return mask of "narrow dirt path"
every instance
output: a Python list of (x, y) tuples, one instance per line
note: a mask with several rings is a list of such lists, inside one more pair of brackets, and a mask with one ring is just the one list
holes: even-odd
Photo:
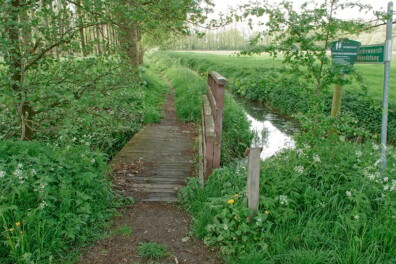
[[(126, 146), (113, 160), (111, 164), (113, 171), (113, 182), (116, 189), (126, 197), (134, 197), (139, 201), (135, 204), (120, 209), (120, 216), (116, 217), (111, 228), (113, 235), (97, 242), (86, 252), (81, 256), (79, 264), (168, 264), (222, 264), (220, 258), (199, 240), (190, 236), (189, 232), (191, 217), (175, 203), (177, 190), (184, 184), (184, 178), (191, 176), (194, 156), (193, 148), (194, 130), (193, 125), (183, 124), (177, 120), (173, 106), (174, 94), (173, 89), (167, 100), (164, 111), (164, 118), (160, 124), (156, 124), (144, 127), (145, 132), (140, 134), (140, 140), (132, 139)], [(170, 254), (166, 257), (161, 259), (147, 259), (139, 255), (137, 248), (141, 242), (154, 242), (165, 246)]]

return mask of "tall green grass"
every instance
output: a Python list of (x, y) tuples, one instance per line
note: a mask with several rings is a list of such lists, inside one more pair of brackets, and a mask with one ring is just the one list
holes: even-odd
[(371, 143), (357, 145), (346, 142), (336, 142), (328, 140), (321, 140), (311, 144), (299, 144), (296, 150), (286, 150), (281, 154), (262, 162), (260, 180), (260, 199), (259, 212), (253, 215), (247, 208), (246, 192), (247, 172), (244, 163), (235, 164), (215, 171), (210, 177), (205, 187), (201, 188), (195, 179), (191, 179), (187, 187), (182, 190), (180, 196), (185, 205), (193, 215), (193, 232), (204, 240), (206, 244), (219, 247), (225, 258), (231, 263), (294, 263), (392, 263), (396, 261), (396, 153), (394, 148), (389, 148), (389, 159), (390, 165), (386, 174), (381, 177), (378, 146)]
[[(176, 114), (182, 121), (199, 123), (201, 118), (202, 95), (206, 92), (206, 80), (195, 72), (183, 66), (177, 61), (164, 54), (153, 54), (149, 59), (150, 66), (163, 72), (164, 76), (170, 81), (175, 90), (175, 100)], [(246, 148), (249, 147), (253, 136), (249, 129), (249, 123), (245, 116), (243, 108), (234, 101), (231, 96), (226, 94), (225, 97), (223, 125), (221, 160), (223, 164), (231, 161), (242, 156)]]
[(76, 257), (75, 253), (76, 247), (101, 236), (99, 231), (110, 217), (115, 204), (114, 196), (107, 175), (106, 157), (101, 153), (91, 151), (87, 146), (65, 147), (56, 147), (37, 142), (23, 142), (3, 141), (0, 145), (0, 219), (1, 226), (0, 239), (0, 262), (5, 264), (50, 263), (64, 263)]

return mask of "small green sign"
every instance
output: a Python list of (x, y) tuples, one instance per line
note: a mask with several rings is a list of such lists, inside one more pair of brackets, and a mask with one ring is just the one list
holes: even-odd
[(335, 64), (342, 65), (352, 66), (356, 60), (361, 43), (360, 42), (347, 39), (343, 39), (338, 41), (332, 42), (331, 49), (331, 55)]
[(357, 63), (375, 64), (382, 63), (384, 62), (384, 58), (385, 44), (378, 44), (374, 45), (369, 45), (361, 46), (360, 50), (359, 50), (356, 62)]

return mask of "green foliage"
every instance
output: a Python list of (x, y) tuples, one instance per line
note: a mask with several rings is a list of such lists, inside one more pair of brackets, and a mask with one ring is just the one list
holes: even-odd
[(175, 90), (175, 104), (177, 116), (184, 122), (198, 122), (201, 117), (201, 112), (202, 96), (206, 90), (204, 80), (194, 72), (182, 66), (168, 57), (163, 55), (150, 56), (150, 63), (159, 70), (162, 71), (165, 76), (170, 82)]
[(225, 98), (223, 114), (223, 127), (222, 138), (221, 155), (221, 159), (223, 164), (227, 164), (234, 160), (238, 159), (243, 157), (245, 150), (249, 147), (251, 142), (253, 138), (253, 134), (250, 130), (250, 124), (246, 117), (243, 107), (238, 104), (234, 100), (231, 95), (227, 94), (226, 93)]
[(163, 81), (162, 77), (153, 72), (147, 65), (142, 74), (142, 78), (144, 79), (145, 83), (144, 113), (143, 120), (145, 124), (152, 123), (158, 123), (162, 117), (161, 110), (162, 112), (162, 107), (165, 101), (164, 95), (169, 89), (168, 85)]
[[(119, 66), (119, 60), (115, 58), (91, 58), (81, 59), (71, 58), (53, 65), (47, 65), (43, 70), (38, 70), (27, 80), (32, 86), (37, 85), (37, 89), (34, 94), (29, 95), (30, 104), (36, 111), (34, 118), (35, 139), (63, 145), (75, 145), (84, 144), (111, 155), (118, 151), (140, 128), (142, 123), (158, 122), (161, 117), (161, 105), (164, 101), (163, 95), (168, 87), (149, 69), (145, 69), (142, 77), (145, 81), (145, 85), (141, 85), (137, 80), (125, 75), (125, 69)], [(0, 138), (15, 137), (19, 127), (14, 108), (7, 103), (12, 101), (12, 97), (5, 97), (0, 99), (5, 104), (0, 109)], [(69, 82), (62, 82), (65, 78)]]
[(288, 150), (268, 160), (262, 162), (260, 184), (260, 206), (258, 215), (250, 215), (246, 208), (246, 170), (243, 164), (237, 164), (217, 170), (211, 176), (203, 189), (193, 178), (182, 192), (180, 198), (194, 216), (193, 229), (196, 234), (204, 239), (207, 244), (219, 246), (231, 263), (244, 263), (255, 258), (260, 259), (260, 263), (391, 263), (395, 261), (396, 199), (396, 152), (394, 148), (389, 148), (389, 167), (384, 176), (380, 174), (379, 146), (371, 143), (357, 144), (327, 140), (321, 140), (311, 144), (299, 144), (295, 150)]
[(132, 235), (133, 231), (131, 227), (127, 226), (120, 226), (117, 231), (116, 233), (119, 234), (123, 235), (128, 236)]
[[(176, 60), (171, 58), (165, 54), (161, 53), (156, 53), (150, 57), (151, 63), (169, 79), (176, 91), (176, 113), (180, 119), (186, 122), (192, 121), (199, 122), (201, 118), (202, 96), (206, 90), (206, 83), (204, 79), (200, 77), (197, 73), (184, 67)], [(243, 108), (237, 104), (229, 94), (225, 94), (225, 98), (223, 116), (223, 124), (221, 161), (225, 164), (230, 162), (235, 159), (242, 157), (243, 154), (247, 147), (249, 147), (253, 136), (249, 129), (249, 123), (246, 118)]]
[(111, 214), (114, 201), (110, 183), (106, 177), (107, 169), (104, 155), (98, 152), (93, 152), (85, 146), (80, 146), (61, 148), (36, 142), (23, 142), (3, 141), (0, 145), (0, 222), (3, 230), (0, 234), (0, 263), (47, 263), (60, 262), (59, 257), (67, 251), (77, 243), (84, 243), (99, 236), (98, 228), (102, 227)]
[[(232, 92), (252, 100), (262, 102), (288, 115), (298, 117), (307, 131), (311, 131), (312, 127), (316, 127), (321, 131), (316, 131), (316, 135), (326, 136), (334, 124), (338, 127), (338, 133), (351, 140), (360, 141), (372, 138), (379, 139), (382, 110), (380, 98), (372, 98), (371, 94), (382, 92), (382, 70), (374, 65), (358, 65), (361, 66), (372, 66), (370, 78), (364, 80), (376, 86), (369, 86), (367, 92), (357, 87), (356, 82), (345, 86), (344, 98), (340, 117), (336, 120), (332, 120), (329, 116), (331, 105), (332, 92), (328, 91), (321, 96), (323, 114), (316, 115), (318, 119), (316, 121), (312, 120), (312, 108), (315, 104), (316, 100), (311, 86), (294, 72), (284, 67), (271, 68), (271, 60), (265, 57), (230, 57), (215, 55), (200, 55), (189, 53), (182, 53), (170, 52), (170, 56), (176, 58), (187, 66), (200, 71), (203, 74), (208, 71), (216, 69), (227, 77), (229, 81), (228, 87)], [(393, 124), (396, 106), (393, 101), (395, 97), (391, 95), (389, 111), (388, 142), (392, 144), (396, 141), (396, 124)]]
[(304, 2), (298, 10), (290, 1), (282, 1), (279, 5), (273, 6), (269, 1), (263, 1), (245, 9), (245, 16), (252, 15), (257, 17), (268, 16), (270, 20), (265, 23), (266, 27), (265, 31), (259, 33), (253, 42), (257, 43), (260, 38), (264, 36), (268, 36), (272, 37), (272, 41), (268, 46), (259, 48), (248, 53), (260, 53), (265, 51), (275, 58), (280, 53), (283, 57), (283, 63), (289, 65), (292, 69), (309, 82), (314, 84), (316, 92), (313, 96), (319, 97), (322, 90), (332, 83), (334, 83), (335, 76), (339, 75), (339, 71), (335, 72), (330, 58), (327, 53), (331, 42), (343, 36), (356, 34), (369, 29), (370, 27), (369, 23), (354, 19), (342, 19), (338, 18), (337, 13), (343, 10), (357, 8), (361, 13), (371, 11), (371, 7), (355, 1), (331, 0), (333, 1)]
[(139, 257), (140, 256), (145, 258), (149, 258), (160, 259), (169, 255), (169, 253), (164, 245), (162, 245), (152, 242), (145, 242), (143, 243), (139, 243), (138, 250)]

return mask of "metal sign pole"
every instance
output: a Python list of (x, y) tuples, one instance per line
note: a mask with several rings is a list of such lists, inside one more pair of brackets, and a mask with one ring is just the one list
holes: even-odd
[(387, 11), (389, 16), (387, 23), (386, 34), (385, 52), (384, 65), (384, 79), (383, 102), (383, 113), (382, 117), (381, 140), (381, 152), (382, 168), (382, 172), (385, 173), (387, 166), (386, 154), (387, 136), (388, 111), (389, 95), (390, 68), (391, 59), (392, 55), (392, 33), (393, 11), (393, 2), (389, 2)]

